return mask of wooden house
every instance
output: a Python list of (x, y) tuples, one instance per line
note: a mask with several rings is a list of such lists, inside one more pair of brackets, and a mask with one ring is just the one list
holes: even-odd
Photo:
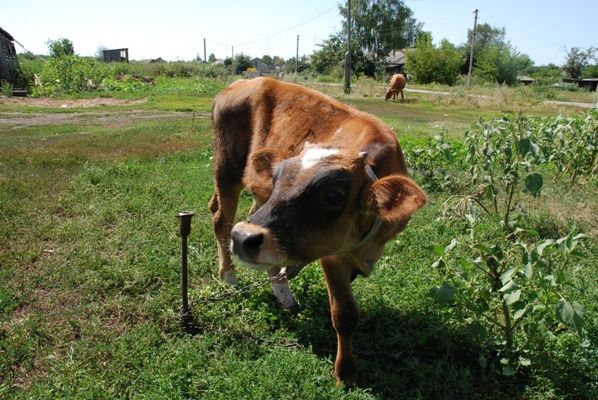
[(15, 85), (17, 78), (17, 72), (19, 65), (17, 55), (14, 44), (14, 38), (7, 32), (4, 29), (0, 28), (0, 81), (5, 82)]
[(128, 48), (121, 48), (119, 49), (108, 49), (102, 51), (103, 55), (103, 61), (107, 63), (114, 62), (129, 62)]

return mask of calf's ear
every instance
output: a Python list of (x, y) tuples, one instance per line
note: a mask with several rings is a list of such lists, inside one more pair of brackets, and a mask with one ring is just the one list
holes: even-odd
[(427, 200), (426, 194), (410, 179), (401, 175), (391, 175), (378, 180), (370, 186), (368, 202), (369, 206), (375, 210), (381, 219), (391, 222), (397, 222), (407, 218), (424, 206)]
[(273, 175), (275, 166), (284, 158), (282, 152), (276, 149), (267, 148), (258, 151), (253, 154), (251, 160), (251, 166), (253, 167), (253, 171), (257, 174), (259, 178), (265, 181), (271, 181)]

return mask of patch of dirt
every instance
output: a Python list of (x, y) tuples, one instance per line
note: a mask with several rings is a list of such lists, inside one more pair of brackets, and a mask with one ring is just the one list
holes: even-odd
[(5, 98), (0, 98), (0, 104), (40, 107), (57, 108), (70, 108), (79, 107), (84, 108), (102, 106), (125, 106), (143, 104), (147, 101), (147, 97), (139, 100), (131, 100), (97, 97), (99, 98), (81, 99), (66, 99), (44, 98), (18, 97), (7, 97)]
[[(116, 128), (126, 126), (141, 120), (146, 120), (169, 119), (173, 120), (187, 118), (191, 118), (192, 113), (188, 112), (162, 112), (135, 110), (122, 110), (124, 111), (84, 112), (60, 113), (31, 113), (9, 112), (0, 112), (0, 127), (6, 127), (16, 129), (44, 125), (78, 124), (83, 125), (94, 125), (112, 128)], [(205, 113), (195, 112), (196, 117), (209, 117), (211, 113)]]

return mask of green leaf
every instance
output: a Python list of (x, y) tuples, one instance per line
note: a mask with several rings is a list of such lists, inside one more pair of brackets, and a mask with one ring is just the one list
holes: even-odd
[(431, 250), (437, 255), (441, 257), (445, 255), (445, 251), (443, 247), (441, 245), (435, 244), (431, 246)]
[(456, 261), (465, 271), (469, 271), (473, 269), (473, 265), (471, 261), (470, 260), (463, 257), (458, 257)]
[(516, 271), (516, 269), (514, 268), (510, 268), (501, 274), (500, 279), (502, 284), (504, 285), (510, 281), (513, 275)]
[(531, 148), (531, 142), (529, 138), (524, 138), (519, 140), (517, 144), (518, 150), (520, 154), (521, 155), (525, 157), (530, 150)]
[(555, 286), (556, 285), (556, 281), (554, 275), (550, 274), (543, 277), (544, 280), (548, 281), (551, 285), (551, 286)]
[(520, 356), (518, 360), (520, 366), (530, 366), (531, 364), (531, 360), (527, 358), (522, 357)]
[(507, 365), (505, 366), (503, 366), (502, 373), (503, 375), (508, 377), (513, 376), (515, 375), (516, 371), (511, 367)]
[(507, 305), (510, 305), (518, 301), (519, 301), (521, 295), (521, 291), (522, 290), (518, 289), (504, 294), (503, 297), (504, 298)]
[(525, 276), (527, 279), (531, 279), (533, 276), (533, 266), (531, 262), (527, 262), (525, 265), (524, 272)]
[(438, 301), (447, 303), (454, 301), (455, 297), (455, 288), (445, 281), (441, 286), (432, 288), (430, 291), (431, 296)]
[(527, 305), (522, 301), (517, 301), (517, 302), (513, 304), (513, 309), (514, 311), (513, 316), (514, 320), (518, 320), (519, 319), (524, 315), (527, 310)]
[(538, 197), (542, 188), (543, 184), (543, 178), (540, 174), (536, 173), (532, 173), (527, 176), (525, 180), (525, 186), (526, 190), (530, 192), (534, 197)]
[(441, 258), (435, 262), (430, 266), (433, 268), (439, 268), (443, 269), (447, 266), (446, 265), (445, 261)]
[(581, 333), (582, 326), (583, 324), (585, 311), (583, 306), (576, 302), (570, 302), (561, 298), (558, 302), (556, 312), (557, 310), (557, 316), (560, 321), (566, 325), (571, 329)]
[(506, 293), (519, 288), (518, 287), (512, 280), (510, 281), (509, 281), (501, 288), (499, 290), (500, 293)]
[(485, 332), (485, 329), (479, 321), (474, 321), (473, 323), (468, 326), (465, 330), (465, 334), (471, 338), (478, 338), (482, 336)]
[(545, 248), (554, 244), (556, 242), (552, 239), (549, 239), (537, 245), (536, 250), (539, 256), (542, 256), (543, 252)]

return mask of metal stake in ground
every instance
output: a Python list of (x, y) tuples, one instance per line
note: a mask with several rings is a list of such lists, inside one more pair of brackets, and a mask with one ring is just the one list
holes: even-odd
[(188, 247), (187, 240), (191, 230), (191, 220), (194, 213), (189, 211), (184, 211), (176, 215), (180, 220), (180, 233), (182, 241), (182, 247), (181, 245), (182, 255), (181, 282), (182, 305), (180, 314), (182, 327), (187, 332), (192, 333), (197, 331), (197, 326), (194, 320), (188, 300), (188, 274), (187, 259)]

